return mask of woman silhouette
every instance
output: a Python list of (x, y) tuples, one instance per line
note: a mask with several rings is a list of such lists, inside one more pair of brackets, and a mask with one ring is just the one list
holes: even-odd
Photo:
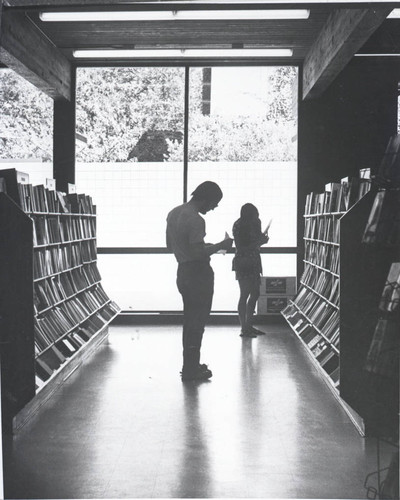
[(238, 304), (238, 313), (241, 326), (241, 331), (240, 336), (245, 337), (254, 337), (265, 333), (256, 329), (252, 326), (252, 322), (256, 303), (259, 297), (260, 291), (260, 277), (262, 273), (262, 267), (260, 253), (260, 246), (268, 242), (269, 238), (267, 234), (262, 232), (258, 209), (252, 203), (247, 203), (241, 207), (240, 218), (233, 224), (233, 234), (236, 250), (232, 268), (234, 271), (240, 287), (240, 296)]

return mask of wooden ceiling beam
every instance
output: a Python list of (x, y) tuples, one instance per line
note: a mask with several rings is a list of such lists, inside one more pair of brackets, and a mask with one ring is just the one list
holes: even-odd
[(0, 17), (0, 62), (10, 68), (41, 90), (54, 99), (61, 98), (71, 100), (71, 64), (67, 59), (40, 31), (23, 12), (12, 12), (4, 9)]
[(303, 68), (303, 100), (317, 97), (323, 93), (357, 52), (375, 31), (386, 19), (392, 8), (386, 7), (384, 8), (354, 9), (342, 9), (336, 10), (331, 13), (316, 40), (305, 57)]

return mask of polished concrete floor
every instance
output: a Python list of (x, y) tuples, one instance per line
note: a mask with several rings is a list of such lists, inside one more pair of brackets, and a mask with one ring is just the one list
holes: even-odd
[(360, 436), (315, 369), (297, 340), (284, 325), (264, 326), (265, 336), (254, 339), (242, 339), (236, 326), (211, 326), (207, 328), (203, 343), (203, 362), (208, 362), (215, 376), (209, 381), (182, 383), (179, 376), (181, 360), (180, 328), (172, 326), (115, 326), (110, 329), (109, 344), (102, 346), (96, 355), (68, 379), (65, 384), (27, 425), (7, 444), (5, 498), (43, 499), (96, 498), (310, 498), (352, 499), (366, 498), (365, 476), (376, 469), (376, 442)]

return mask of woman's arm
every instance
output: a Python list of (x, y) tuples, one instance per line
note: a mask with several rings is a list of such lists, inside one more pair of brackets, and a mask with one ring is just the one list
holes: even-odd
[(234, 235), (236, 249), (246, 252), (247, 251), (252, 251), (257, 249), (261, 246), (265, 244), (269, 241), (269, 236), (261, 232), (261, 223), (260, 221), (252, 228), (248, 228), (247, 234), (242, 232), (244, 231), (240, 229), (240, 224), (235, 224), (233, 228), (233, 237)]

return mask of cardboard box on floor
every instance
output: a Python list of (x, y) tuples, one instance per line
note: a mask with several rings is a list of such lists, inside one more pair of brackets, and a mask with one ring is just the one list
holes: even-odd
[(257, 315), (261, 315), (280, 314), (281, 310), (285, 308), (289, 301), (290, 297), (284, 296), (260, 296), (257, 303)]
[(261, 277), (260, 294), (262, 296), (270, 295), (271, 296), (276, 296), (280, 295), (289, 296), (294, 296), (296, 293), (296, 277), (284, 277), (267, 276)]
[(260, 294), (257, 305), (257, 315), (278, 315), (288, 304), (290, 299), (294, 297), (296, 293), (296, 278), (291, 276), (266, 276), (261, 277)]

